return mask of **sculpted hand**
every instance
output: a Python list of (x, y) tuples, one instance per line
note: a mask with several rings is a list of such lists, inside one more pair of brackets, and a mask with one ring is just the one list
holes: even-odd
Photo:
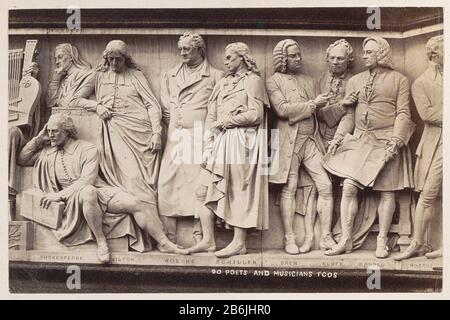
[(236, 109), (230, 112), (231, 115), (236, 115), (245, 111), (247, 111), (248, 107), (247, 107), (243, 105), (239, 105)]
[(54, 202), (61, 201), (61, 197), (55, 193), (48, 193), (43, 197), (41, 198), (40, 205), (42, 208), (48, 209), (51, 203)]
[(326, 104), (331, 97), (328, 93), (326, 94), (321, 94), (314, 99), (313, 101), (316, 106), (320, 107), (326, 105)]
[(311, 113), (315, 113), (317, 109), (317, 105), (313, 102), (315, 101), (311, 101), (311, 103), (309, 103), (309, 106), (311, 110)]
[(227, 129), (234, 128), (235, 126), (235, 125), (231, 120), (231, 116), (229, 116), (225, 118), (222, 122), (222, 129)]
[(161, 142), (161, 135), (159, 134), (153, 134), (153, 135), (150, 142), (150, 149), (152, 153), (155, 153), (161, 150), (162, 143)]
[(336, 137), (335, 137), (328, 143), (329, 145), (327, 152), (328, 153), (332, 153), (330, 154), (334, 155), (338, 147), (342, 144), (343, 138), (342, 136), (338, 136)]
[(111, 118), (112, 116), (111, 111), (102, 105), (100, 103), (96, 108), (96, 112), (102, 120), (106, 120)]
[(47, 132), (47, 124), (45, 124), (44, 128), (40, 131), (36, 137), (36, 138), (40, 140), (45, 144), (43, 145), (50, 144), (50, 139)]
[(393, 137), (391, 140), (386, 143), (385, 152), (386, 150), (385, 157), (385, 162), (389, 162), (390, 161), (398, 154), (398, 150), (402, 147), (403, 147), (403, 142), (398, 138)]
[(205, 149), (202, 155), (202, 161), (201, 165), (203, 168), (207, 168), (206, 167), (208, 163), (208, 161), (212, 152), (212, 150), (208, 148), (205, 148)]
[(223, 128), (223, 122), (221, 121), (214, 121), (211, 125), (210, 130), (214, 131), (217, 130), (221, 131)]
[(342, 106), (351, 106), (355, 104), (358, 100), (359, 91), (353, 92), (352, 92), (342, 100)]
[(61, 69), (55, 69), (53, 75), (53, 80), (59, 80), (65, 76), (67, 75), (65, 74), (67, 74), (65, 70)]
[(384, 160), (386, 163), (392, 160), (396, 155), (396, 153), (395, 153), (390, 150), (386, 149), (385, 152)]
[(28, 67), (24, 68), (23, 73), (22, 71), (22, 76), (31, 76), (36, 78), (39, 71), (39, 68), (37, 63), (36, 62), (32, 62)]

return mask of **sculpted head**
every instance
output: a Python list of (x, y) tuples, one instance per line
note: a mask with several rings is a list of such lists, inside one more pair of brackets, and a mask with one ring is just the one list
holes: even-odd
[(180, 36), (178, 43), (178, 48), (183, 61), (186, 65), (191, 66), (196, 66), (204, 60), (205, 56), (205, 49), (206, 51), (205, 43), (203, 39), (199, 34), (195, 33), (188, 32)]
[(76, 47), (68, 43), (63, 43), (56, 46), (55, 51), (55, 72), (60, 73), (66, 73), (73, 67), (81, 69), (91, 69), (91, 65), (85, 60), (81, 56), (78, 51)]
[(54, 146), (58, 148), (62, 148), (67, 142), (71, 138), (76, 140), (78, 137), (76, 129), (73, 121), (71, 117), (65, 114), (60, 113), (51, 115), (47, 123), (47, 133), (50, 139), (51, 146)]
[(427, 41), (426, 48), (426, 53), (429, 60), (434, 62), (442, 66), (443, 65), (444, 55), (444, 43), (443, 35), (439, 35), (431, 38)]
[(232, 43), (228, 45), (225, 49), (225, 59), (224, 63), (227, 68), (231, 74), (233, 74), (240, 70), (245, 69), (254, 72), (259, 75), (259, 71), (257, 68), (256, 63), (254, 59), (250, 54), (248, 46), (244, 43), (240, 42), (235, 42), (237, 43)]
[(286, 39), (277, 43), (273, 51), (273, 55), (274, 71), (282, 73), (296, 73), (300, 71), (302, 60), (300, 45), (295, 41), (291, 39)]
[(372, 36), (365, 39), (363, 43), (363, 58), (366, 68), (372, 69), (378, 66), (386, 68), (393, 69), (392, 57), (391, 50), (389, 43), (384, 39), (378, 36)]
[(137, 67), (129, 53), (127, 44), (121, 40), (113, 40), (108, 43), (104, 52), (103, 53), (103, 62), (101, 70), (105, 71), (109, 69), (117, 73), (123, 72), (125, 68), (137, 69)]
[(329, 46), (326, 51), (327, 55), (326, 59), (327, 59), (328, 66), (331, 73), (336, 75), (340, 75), (344, 73), (353, 66), (354, 59), (352, 46), (345, 39), (341, 39), (336, 41)]

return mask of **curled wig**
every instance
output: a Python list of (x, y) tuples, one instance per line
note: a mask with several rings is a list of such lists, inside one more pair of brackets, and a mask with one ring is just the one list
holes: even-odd
[(260, 73), (257, 67), (256, 62), (252, 56), (250, 54), (248, 46), (244, 43), (240, 42), (236, 42), (230, 44), (226, 46), (225, 51), (230, 50), (234, 52), (244, 59), (243, 60), (249, 70), (252, 71), (257, 74), (260, 75)]
[(353, 48), (352, 48), (351, 44), (344, 39), (340, 39), (336, 41), (329, 46), (326, 51), (326, 58), (328, 62), (329, 53), (333, 48), (341, 46), (345, 48), (346, 50), (348, 59), (347, 66), (348, 69), (352, 68), (354, 60)]
[(391, 69), (394, 69), (392, 60), (392, 56), (391, 49), (389, 44), (385, 39), (378, 36), (371, 36), (366, 38), (363, 42), (363, 47), (365, 46), (368, 41), (374, 41), (378, 44), (379, 48), (376, 54), (377, 58), (377, 63), (379, 66)]
[(273, 58), (274, 70), (275, 72), (286, 73), (287, 71), (287, 48), (294, 45), (298, 47), (300, 51), (300, 45), (295, 41), (291, 39), (286, 39), (279, 42), (278, 42), (273, 51)]
[(431, 38), (427, 41), (426, 48), (426, 53), (429, 60), (431, 60), (433, 53), (435, 53), (441, 43), (443, 43), (444, 39), (443, 40), (443, 35), (439, 35)]

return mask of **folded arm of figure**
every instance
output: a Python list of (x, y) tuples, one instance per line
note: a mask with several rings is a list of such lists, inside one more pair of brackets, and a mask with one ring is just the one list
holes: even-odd
[(223, 128), (246, 127), (251, 127), (259, 125), (262, 121), (264, 116), (264, 86), (262, 81), (260, 78), (256, 79), (249, 78), (244, 80), (244, 87), (247, 94), (247, 106), (243, 105), (237, 106), (233, 112), (229, 113), (226, 117), (223, 122)]
[(50, 81), (49, 82), (47, 92), (46, 100), (47, 108), (51, 108), (56, 107), (58, 106), (58, 102), (60, 91), (62, 76), (64, 76), (60, 73), (54, 72)]
[(93, 72), (85, 81), (83, 85), (79, 88), (72, 98), (69, 103), (69, 107), (81, 107), (87, 110), (95, 112), (97, 111), (97, 106), (101, 104), (95, 100), (90, 100), (89, 97), (95, 92), (95, 88), (97, 79), (97, 73)]
[(422, 83), (416, 81), (412, 87), (412, 95), (418, 112), (421, 119), (426, 123), (437, 126), (442, 126), (442, 119), (443, 117), (442, 112), (442, 108), (437, 108), (431, 104), (431, 102), (424, 87)]
[(46, 144), (45, 140), (40, 134), (29, 141), (22, 149), (18, 157), (17, 161), (18, 165), (23, 166), (33, 166), (37, 159), (38, 159), (40, 152), (44, 147)]

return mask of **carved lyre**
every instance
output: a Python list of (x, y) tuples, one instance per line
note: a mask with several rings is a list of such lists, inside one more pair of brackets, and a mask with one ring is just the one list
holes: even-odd
[(41, 85), (35, 78), (30, 75), (22, 76), (22, 70), (30, 66), (36, 53), (37, 40), (27, 40), (25, 49), (17, 49), (9, 50), (8, 63), (9, 63), (8, 74), (8, 89), (9, 95), (8, 124), (16, 126), (27, 125), (32, 126), (34, 112), (39, 102), (41, 93)]

